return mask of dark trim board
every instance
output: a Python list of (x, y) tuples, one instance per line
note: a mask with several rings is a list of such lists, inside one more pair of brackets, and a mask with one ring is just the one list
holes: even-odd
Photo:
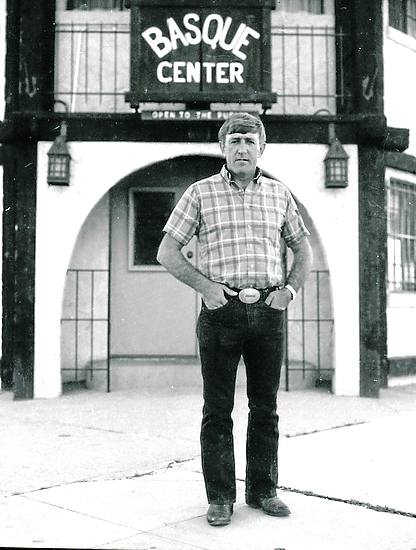
[(406, 172), (416, 174), (416, 157), (408, 154), (403, 153), (391, 152), (386, 152), (385, 159), (385, 163), (387, 167), (392, 168)]
[[(0, 143), (13, 143), (17, 141), (53, 141), (58, 134), (61, 121), (66, 119), (68, 126), (68, 141), (89, 141), (170, 142), (217, 142), (221, 121), (205, 120), (201, 121), (153, 120), (142, 120), (140, 114), (81, 113), (68, 115), (61, 113), (33, 112), (12, 112), (0, 126)], [(375, 145), (392, 151), (403, 151), (408, 145), (408, 129), (393, 129), (387, 126), (384, 116), (367, 115), (343, 116), (275, 115), (262, 115), (262, 119), (266, 127), (268, 143), (286, 143), (329, 144), (329, 123), (334, 123), (337, 136), (342, 143), (349, 144)]]
[(397, 357), (389, 358), (389, 376), (401, 376), (416, 375), (416, 356), (410, 356), (408, 357)]

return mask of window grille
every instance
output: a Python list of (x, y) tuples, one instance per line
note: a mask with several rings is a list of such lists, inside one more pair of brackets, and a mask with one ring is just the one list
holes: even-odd
[(392, 179), (387, 188), (388, 242), (388, 290), (398, 292), (416, 292), (416, 185), (406, 182)]
[(94, 10), (98, 9), (105, 10), (114, 10), (112, 9), (123, 10), (124, 8), (124, 0), (67, 0), (66, 5), (66, 10)]
[(389, 25), (397, 29), (414, 37), (416, 37), (416, 0), (389, 0)]
[(312, 14), (324, 14), (324, 0), (278, 0), (276, 8), (279, 11), (284, 11), (290, 13), (304, 12)]

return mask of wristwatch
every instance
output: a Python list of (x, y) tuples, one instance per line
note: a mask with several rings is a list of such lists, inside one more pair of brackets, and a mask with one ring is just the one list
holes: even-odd
[(295, 299), (297, 295), (297, 291), (289, 284), (287, 284), (283, 287), (286, 288), (287, 288), (291, 294), (292, 298), (291, 297), (292, 301), (295, 300)]

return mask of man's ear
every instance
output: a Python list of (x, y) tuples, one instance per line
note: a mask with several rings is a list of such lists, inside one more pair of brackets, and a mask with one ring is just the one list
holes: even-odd
[(220, 148), (223, 155), (225, 155), (225, 145), (223, 141), (219, 141)]
[(266, 142), (264, 142), (260, 144), (259, 148), (258, 157), (261, 157), (264, 151), (266, 146)]

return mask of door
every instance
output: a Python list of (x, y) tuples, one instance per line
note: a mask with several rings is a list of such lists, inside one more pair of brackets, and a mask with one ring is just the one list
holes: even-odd
[[(162, 235), (162, 229), (171, 211), (189, 184), (203, 176), (199, 164), (194, 161), (176, 166), (160, 167), (151, 175), (139, 172), (114, 188), (111, 195), (111, 296), (110, 300), (111, 320), (111, 355), (124, 357), (145, 356), (197, 356), (196, 323), (200, 305), (200, 298), (194, 290), (178, 281), (156, 262), (156, 254)], [(197, 243), (195, 237), (182, 251), (190, 262), (197, 264)], [(215, 161), (215, 170), (210, 162), (202, 163), (208, 175), (214, 173), (221, 163), (220, 159), (210, 159)], [(162, 186), (161, 181), (169, 184)]]

